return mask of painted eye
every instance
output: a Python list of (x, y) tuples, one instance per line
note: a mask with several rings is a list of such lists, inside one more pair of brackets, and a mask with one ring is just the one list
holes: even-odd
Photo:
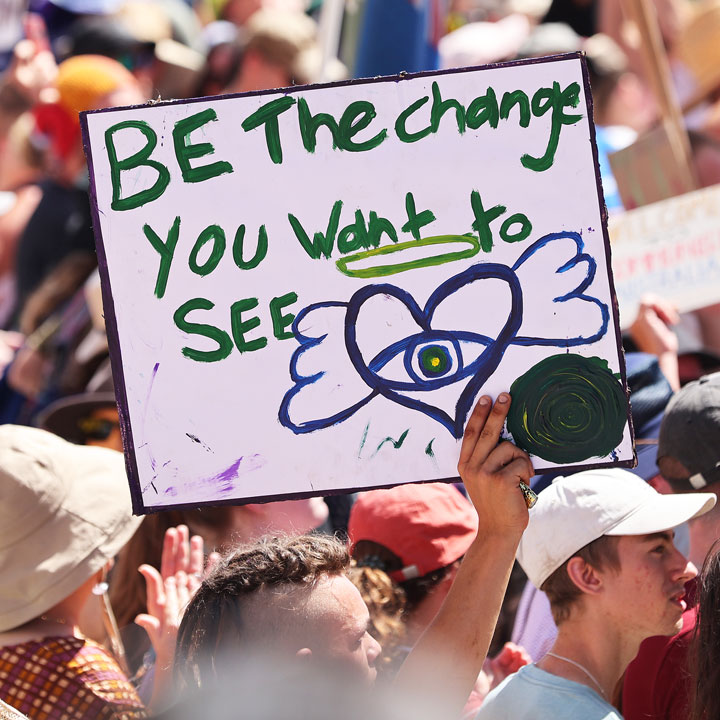
[(436, 340), (429, 342), (425, 340), (409, 347), (406, 351), (404, 359), (409, 374), (417, 382), (423, 383), (453, 374), (462, 369), (463, 363), (457, 344), (450, 341)]
[(438, 345), (433, 344), (422, 348), (417, 354), (417, 360), (420, 372), (426, 377), (433, 378), (442, 376), (452, 370), (454, 363), (448, 348)]
[(462, 334), (461, 339), (452, 333), (440, 331), (427, 331), (409, 337), (386, 348), (369, 365), (369, 369), (383, 379), (389, 388), (396, 390), (430, 390), (449, 385), (474, 372), (472, 365), (476, 363), (486, 349), (489, 340), (483, 336), (467, 334)]

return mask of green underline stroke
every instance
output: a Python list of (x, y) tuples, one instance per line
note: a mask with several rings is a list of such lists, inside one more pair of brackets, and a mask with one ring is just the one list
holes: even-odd
[[(368, 278), (387, 276), (414, 269), (435, 266), (475, 256), (480, 251), (480, 242), (476, 237), (469, 235), (439, 235), (406, 242), (395, 245), (384, 246), (360, 252), (338, 259), (336, 265), (339, 271), (349, 277)], [(354, 270), (347, 267), (349, 265), (371, 257), (387, 255), (415, 248), (450, 243), (461, 243), (471, 246), (463, 250), (404, 262)]]

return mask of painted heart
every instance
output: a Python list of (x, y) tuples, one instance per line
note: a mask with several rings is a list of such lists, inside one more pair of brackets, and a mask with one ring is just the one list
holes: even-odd
[[(345, 343), (348, 354), (357, 372), (368, 386), (392, 401), (425, 414), (443, 425), (457, 438), (461, 437), (468, 414), (480, 389), (497, 368), (509, 344), (515, 336), (522, 322), (522, 293), (519, 281), (513, 270), (502, 264), (478, 264), (451, 278), (438, 287), (422, 309), (410, 294), (396, 286), (385, 284), (366, 286), (353, 295), (349, 303), (345, 321)], [(434, 326), (433, 321), (461, 290), (467, 290), (470, 284), (494, 278), (507, 284), (510, 291), (510, 309), (503, 325), (491, 337), (470, 331), (450, 330)], [(377, 302), (381, 295), (400, 302), (408, 312), (417, 331), (391, 343), (378, 351), (363, 355), (358, 337), (358, 318), (369, 303)], [(472, 362), (464, 363), (460, 344), (476, 343), (483, 348)], [(443, 409), (432, 394), (447, 396), (450, 387), (458, 388), (452, 410)], [(408, 379), (398, 379), (388, 371), (391, 361), (400, 357)], [(376, 318), (372, 327), (378, 327)]]

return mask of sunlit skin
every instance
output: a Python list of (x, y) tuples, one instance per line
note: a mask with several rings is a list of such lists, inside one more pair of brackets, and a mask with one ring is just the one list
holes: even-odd
[(547, 655), (537, 664), (542, 670), (586, 685), (609, 701), (612, 696), (614, 687), (644, 639), (659, 635), (672, 636), (680, 629), (686, 604), (684, 600), (685, 583), (697, 574), (696, 569), (674, 545), (672, 530), (645, 535), (616, 537), (616, 546), (619, 568), (607, 565), (602, 569), (595, 568), (578, 556), (571, 558), (567, 567), (568, 575), (583, 593), (574, 604), (569, 617), (558, 626), (558, 636), (552, 650), (555, 655), (570, 658), (584, 666), (582, 670), (557, 657)]
[(641, 640), (653, 635), (673, 635), (682, 627), (682, 614), (687, 607), (684, 599), (685, 583), (697, 575), (697, 570), (674, 545), (672, 530), (662, 532), (639, 536), (621, 536), (618, 541), (618, 553), (621, 569), (619, 573), (608, 570), (602, 573), (606, 610)]
[(366, 683), (373, 683), (377, 674), (375, 663), (381, 652), (381, 646), (369, 633), (370, 618), (368, 610), (359, 592), (346, 576), (334, 576), (320, 581), (314, 590), (308, 612), (321, 621), (320, 627), (321, 631), (316, 634), (318, 642), (311, 648), (303, 648), (297, 654), (301, 657), (313, 657), (322, 661), (330, 661), (332, 666), (346, 671)]

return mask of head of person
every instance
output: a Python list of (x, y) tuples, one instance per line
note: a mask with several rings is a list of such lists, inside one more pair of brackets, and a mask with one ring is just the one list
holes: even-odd
[(233, 92), (245, 92), (284, 87), (311, 82), (314, 78), (313, 71), (318, 56), (317, 29), (316, 23), (306, 14), (278, 9), (264, 8), (254, 13), (248, 20), (245, 26), (243, 51), (237, 74), (227, 88)]
[(74, 395), (62, 398), (52, 403), (38, 415), (37, 425), (75, 444), (106, 447), (122, 452), (123, 448), (118, 413), (114, 393), (111, 389)]
[(716, 503), (712, 493), (687, 496), (661, 495), (641, 479), (626, 470), (612, 468), (580, 472), (571, 476), (558, 478), (540, 494), (519, 547), (518, 560), (533, 584), (547, 594), (555, 622), (561, 629), (564, 623), (581, 622), (586, 627), (597, 627), (597, 633), (607, 632), (609, 624), (625, 633), (628, 639), (637, 642), (654, 635), (673, 635), (680, 629), (684, 610), (685, 583), (695, 575), (695, 569), (674, 546), (672, 528), (706, 512)]
[[(720, 373), (713, 373), (686, 385), (677, 392), (666, 407), (658, 439), (658, 468), (675, 493), (684, 494), (712, 493), (717, 496), (720, 492)], [(720, 534), (720, 509), (717, 505), (713, 510), (690, 524), (691, 554), (700, 565), (711, 546)]]
[[(385, 490), (374, 490), (360, 494), (351, 511), (348, 530), (351, 541), (351, 553), (358, 566), (382, 570), (403, 589), (405, 599), (405, 610), (410, 617), (417, 616), (432, 604), (435, 611), (443, 601), (454, 579), (460, 561), (477, 534), (477, 515), (469, 501), (452, 485), (441, 483), (406, 484)], [(429, 608), (428, 613), (434, 616), (435, 612)]]
[(0, 428), (0, 489), (3, 500), (0, 504), (0, 632), (19, 627), (60, 606), (71, 612), (82, 608), (109, 562), (129, 540), (139, 525), (140, 519), (132, 516), (131, 501), (122, 454), (109, 449), (77, 446), (41, 429), (3, 424)]
[(272, 658), (299, 671), (323, 668), (342, 669), (345, 674), (369, 683), (376, 677), (375, 662), (382, 649), (368, 633), (369, 614), (359, 593), (347, 577), (349, 555), (346, 547), (330, 536), (306, 535), (297, 537), (267, 538), (239, 548), (226, 557), (204, 581), (185, 611), (178, 635), (175, 666), (180, 685), (192, 691), (203, 690), (229, 683), (239, 661), (255, 653), (260, 657)]
[(111, 578), (109, 594), (119, 627), (123, 628), (131, 625), (138, 614), (147, 612), (147, 594), (145, 580), (138, 570), (139, 565), (147, 564), (161, 570), (164, 539), (166, 531), (179, 525), (186, 525), (191, 536), (198, 535), (203, 538), (206, 552), (228, 553), (242, 543), (247, 543), (269, 533), (283, 533), (299, 535), (316, 529), (327, 518), (328, 510), (321, 497), (307, 499), (240, 506), (222, 506), (163, 511), (145, 516), (138, 531), (118, 556)]
[(142, 104), (146, 99), (136, 78), (119, 61), (100, 55), (76, 55), (60, 63), (55, 83), (56, 96), (53, 102), (41, 103), (34, 108), (37, 136), (43, 136), (48, 147), (47, 158), (49, 171), (61, 182), (72, 185), (85, 170), (85, 161), (81, 142), (79, 112), (117, 106)]

